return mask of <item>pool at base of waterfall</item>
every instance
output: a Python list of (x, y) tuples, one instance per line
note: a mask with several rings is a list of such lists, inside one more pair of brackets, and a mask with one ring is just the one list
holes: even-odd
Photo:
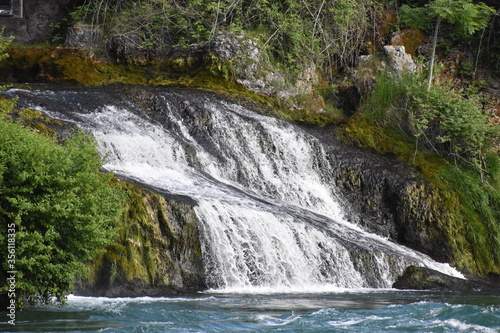
[(0, 331), (19, 332), (166, 332), (441, 332), (498, 332), (500, 328), (500, 294), (467, 293), (463, 294), (426, 291), (400, 291), (389, 289), (348, 289), (322, 293), (221, 293), (216, 291), (181, 297), (165, 298), (142, 297), (136, 298), (104, 298), (69, 296), (67, 305), (63, 307), (48, 307), (18, 312), (15, 326), (6, 325), (5, 313)]

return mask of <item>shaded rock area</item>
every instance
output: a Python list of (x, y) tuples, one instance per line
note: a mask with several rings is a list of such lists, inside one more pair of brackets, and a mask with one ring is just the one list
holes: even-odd
[(115, 297), (164, 296), (194, 292), (206, 289), (197, 219), (192, 203), (180, 198), (168, 199), (138, 186), (122, 180), (117, 180), (130, 198), (122, 218), (116, 226), (117, 234), (114, 244), (107, 247), (105, 252), (86, 265), (86, 272), (75, 282), (74, 295)]
[(403, 162), (366, 155), (358, 152), (358, 156), (350, 159), (344, 158), (338, 166), (337, 177), (338, 186), (349, 203), (349, 208), (359, 213), (355, 222), (361, 225), (368, 230), (425, 253), (439, 261), (453, 262), (455, 254), (448, 240), (447, 230), (441, 227), (440, 223), (445, 213), (439, 203), (439, 198), (429, 185), (409, 166)]
[(44, 1), (30, 0), (23, 0), (21, 6), (21, 1), (17, 0), (11, 0), (12, 10), (11, 15), (5, 16), (0, 16), (0, 27), (5, 27), (4, 36), (15, 36), (15, 43), (32, 44), (42, 43), (52, 39), (58, 35), (63, 34), (63, 28), (61, 24), (62, 20), (67, 17), (71, 6), (75, 3), (69, 0), (48, 0)]
[(490, 274), (486, 276), (467, 280), (449, 276), (431, 269), (413, 266), (409, 266), (399, 278), (393, 283), (393, 288), (400, 289), (429, 290), (454, 291), (500, 291), (500, 275)]
[(456, 254), (450, 244), (448, 231), (442, 224), (446, 217), (440, 197), (431, 186), (414, 168), (392, 156), (374, 154), (365, 150), (347, 146), (335, 139), (336, 126), (329, 128), (308, 128), (309, 132), (320, 140), (330, 159), (334, 161), (335, 168), (332, 172), (333, 178), (343, 202), (348, 215), (353, 223), (360, 225), (367, 230), (424, 253), (439, 261), (452, 262)]

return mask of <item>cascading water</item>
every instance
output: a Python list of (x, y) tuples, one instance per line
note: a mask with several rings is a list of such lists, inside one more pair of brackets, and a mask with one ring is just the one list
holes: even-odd
[(134, 103), (117, 94), (104, 94), (98, 90), (67, 90), (37, 91), (11, 90), (9, 94), (18, 95), (20, 104), (43, 110), (53, 117), (72, 121), (94, 135), (106, 160), (105, 168), (123, 176), (137, 180), (166, 192), (188, 196), (197, 201), (196, 212), (201, 222), (205, 266), (209, 286), (218, 290), (238, 291), (261, 290), (286, 291), (324, 290), (330, 288), (390, 287), (396, 277), (410, 264), (425, 266), (456, 276), (461, 275), (448, 265), (436, 263), (426, 256), (364, 231), (358, 226), (348, 223), (342, 207), (346, 205), (336, 193), (332, 173), (334, 163), (315, 137), (286, 122), (257, 114), (241, 106), (202, 92), (164, 89), (147, 93), (147, 108), (141, 107), (140, 101)]

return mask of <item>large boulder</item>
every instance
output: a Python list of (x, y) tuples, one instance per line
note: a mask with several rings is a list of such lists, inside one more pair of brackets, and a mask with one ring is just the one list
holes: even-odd
[(413, 266), (409, 266), (399, 278), (393, 283), (393, 288), (400, 289), (427, 290), (456, 291), (487, 291), (500, 290), (500, 276), (496, 275), (490, 275), (469, 280), (452, 277), (428, 268)]
[[(318, 84), (319, 78), (316, 67), (313, 63), (303, 69), (294, 80), (290, 80), (285, 73), (281, 72), (272, 66), (267, 55), (257, 41), (243, 34), (222, 33), (218, 33), (206, 44), (205, 48), (210, 52), (220, 59), (231, 62), (236, 75), (237, 82), (241, 84), (251, 91), (278, 98), (290, 102), (291, 107), (300, 109), (301, 107), (296, 99), (301, 96), (307, 96), (317, 101), (322, 98), (314, 92), (314, 85)], [(317, 112), (321, 112), (324, 105), (324, 101), (320, 101), (319, 106)]]
[(412, 58), (412, 56), (405, 51), (405, 47), (401, 45), (399, 46), (387, 45), (383, 47), (386, 57), (388, 63), (390, 67), (397, 75), (401, 75), (406, 72), (414, 73), (416, 71), (417, 67)]
[(380, 73), (390, 73), (397, 77), (403, 75), (403, 73), (413, 73), (417, 70), (417, 66), (413, 60), (412, 56), (405, 51), (405, 47), (401, 45), (399, 46), (387, 45), (383, 47), (384, 52), (382, 58), (375, 55), (363, 55), (359, 57), (359, 62), (356, 68), (352, 70), (351, 76), (361, 97), (368, 97), (375, 86), (377, 81), (377, 75)]

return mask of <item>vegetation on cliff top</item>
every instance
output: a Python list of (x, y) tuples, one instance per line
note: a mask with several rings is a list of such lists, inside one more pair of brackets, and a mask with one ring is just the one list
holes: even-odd
[(325, 70), (332, 69), (338, 64), (352, 64), (364, 46), (362, 41), (366, 30), (369, 29), (369, 17), (374, 15), (380, 4), (374, 0), (355, 1), (351, 0), (327, 1), (299, 1), (295, 0), (277, 1), (273, 0), (257, 1), (252, 0), (238, 1), (231, 0), (215, 1), (205, 1), (151, 0), (135, 1), (121, 0), (115, 1), (101, 0), (99, 1), (86, 1), (72, 13), (73, 20), (103, 26), (108, 40), (114, 36), (120, 36), (133, 40), (136, 46), (152, 54), (172, 45), (186, 46), (195, 43), (202, 43), (213, 38), (218, 31), (229, 30), (239, 32), (244, 31), (265, 36), (264, 44), (270, 56), (274, 58), (286, 68), (292, 70), (312, 61), (324, 65)]
[(365, 102), (362, 108), (365, 115), (374, 119), (384, 126), (395, 130), (410, 140), (414, 140), (416, 145), (429, 150), (445, 158), (450, 158), (457, 163), (461, 162), (469, 164), (481, 172), (486, 163), (486, 156), (496, 152), (495, 147), (499, 144), (500, 136), (498, 125), (490, 121), (492, 115), (488, 111), (484, 110), (477, 94), (462, 95), (446, 83), (439, 84), (430, 89), (425, 85), (422, 73), (412, 74), (407, 73), (398, 77), (390, 73), (384, 72), (379, 75), (375, 87)]

